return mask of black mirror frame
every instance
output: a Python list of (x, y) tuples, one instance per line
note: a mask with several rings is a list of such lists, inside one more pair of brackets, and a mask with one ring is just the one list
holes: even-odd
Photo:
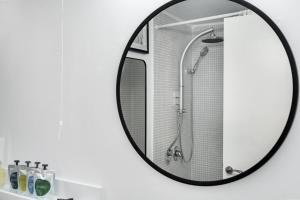
[(296, 63), (290, 47), (286, 39), (283, 34), (274, 22), (262, 11), (256, 7), (249, 3), (243, 0), (228, 0), (239, 4), (251, 10), (257, 14), (267, 22), (277, 35), (282, 43), (284, 47), (288, 57), (290, 64), (292, 75), (293, 89), (293, 93), (290, 113), (286, 124), (280, 137), (271, 150), (256, 164), (249, 169), (244, 172), (240, 174), (226, 179), (213, 181), (200, 181), (185, 179), (174, 175), (162, 169), (154, 163), (141, 151), (132, 138), (124, 120), (121, 107), (120, 98), (120, 82), (123, 65), (131, 45), (137, 35), (148, 22), (158, 14), (169, 7), (178, 3), (185, 1), (186, 0), (172, 0), (159, 8), (149, 15), (137, 28), (127, 44), (122, 56), (119, 67), (117, 78), (116, 93), (118, 110), (120, 119), (123, 127), (128, 138), (130, 142), (136, 151), (142, 158), (145, 161), (153, 168), (160, 173), (174, 180), (187, 184), (199, 186), (212, 186), (226, 184), (243, 178), (249, 175), (257, 170), (263, 166), (278, 150), (286, 138), (291, 127), (296, 113), (297, 108), (298, 96), (298, 77)]

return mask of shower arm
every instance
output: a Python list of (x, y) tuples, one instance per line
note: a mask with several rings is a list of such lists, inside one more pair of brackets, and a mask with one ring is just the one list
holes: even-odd
[(197, 35), (189, 42), (185, 48), (181, 57), (180, 64), (180, 73), (179, 71), (180, 77), (179, 96), (179, 108), (178, 112), (179, 114), (183, 114), (184, 111), (183, 106), (183, 73), (183, 64), (186, 53), (190, 46), (199, 38), (203, 36), (213, 32), (214, 31), (213, 27), (202, 32)]

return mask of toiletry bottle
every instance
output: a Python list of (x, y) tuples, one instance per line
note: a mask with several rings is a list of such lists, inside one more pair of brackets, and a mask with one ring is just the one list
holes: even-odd
[(2, 168), (2, 163), (0, 160), (0, 188), (1, 188), (5, 185), (6, 175), (5, 169)]
[(47, 169), (48, 165), (49, 164), (45, 164), (43, 167), (44, 173), (46, 173), (46, 176), (50, 179), (51, 187), (50, 194), (54, 194), (55, 192), (55, 171), (53, 170), (49, 170)]
[(35, 178), (35, 174), (40, 171), (39, 166), (40, 162), (35, 162), (35, 167), (31, 167), (28, 169), (27, 178), (27, 191), (30, 196), (34, 195), (34, 190)]
[(26, 165), (26, 172), (27, 170), (26, 177), (26, 192), (29, 196), (30, 195), (29, 188), (29, 184), (28, 186), (29, 180), (29, 173), (31, 172), (32, 168), (30, 165), (31, 163), (31, 161), (25, 161)]
[(14, 160), (15, 164), (14, 165), (10, 165), (8, 166), (9, 180), (11, 185), (11, 189), (14, 191), (17, 191), (18, 189), (18, 173), (19, 175), (18, 167), (19, 167), (18, 165), (20, 161), (18, 160)]
[(44, 197), (52, 193), (53, 193), (54, 190), (55, 172), (47, 169), (48, 165), (46, 164), (42, 164), (43, 168), (41, 172), (36, 173), (35, 184), (35, 193), (37, 197)]
[(19, 186), (19, 192), (22, 193), (26, 192), (27, 190), (27, 166), (25, 165), (19, 165), (19, 176), (18, 180)]

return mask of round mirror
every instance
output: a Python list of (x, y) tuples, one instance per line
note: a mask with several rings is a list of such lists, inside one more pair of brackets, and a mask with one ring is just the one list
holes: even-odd
[(295, 63), (289, 45), (278, 27), (261, 11), (245, 1), (231, 0), (178, 0), (172, 1), (153, 12), (136, 30), (129, 40), (120, 63), (117, 84), (117, 99), (120, 117), (125, 131), (131, 143), (140, 156), (157, 171), (175, 180), (185, 183), (197, 185), (215, 185), (227, 183), (243, 178), (258, 169), (274, 155), (286, 137), (294, 117), (298, 92), (298, 81)]

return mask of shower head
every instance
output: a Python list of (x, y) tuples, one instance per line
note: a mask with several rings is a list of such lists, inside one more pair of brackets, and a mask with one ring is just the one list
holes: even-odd
[(224, 39), (221, 37), (216, 36), (214, 32), (212, 32), (209, 38), (205, 39), (202, 40), (203, 43), (218, 43), (223, 42)]
[(200, 54), (201, 58), (202, 57), (206, 56), (209, 50), (207, 46), (205, 46), (205, 47), (201, 49)]
[(203, 47), (200, 51), (200, 54), (193, 68), (189, 70), (187, 70), (188, 73), (193, 75), (193, 73), (194, 75), (197, 69), (198, 69), (201, 58), (202, 58), (207, 55), (208, 51), (209, 53), (209, 48), (207, 46)]
[(211, 38), (202, 40), (203, 43), (218, 43), (223, 42), (223, 38), (219, 37), (213, 39)]

